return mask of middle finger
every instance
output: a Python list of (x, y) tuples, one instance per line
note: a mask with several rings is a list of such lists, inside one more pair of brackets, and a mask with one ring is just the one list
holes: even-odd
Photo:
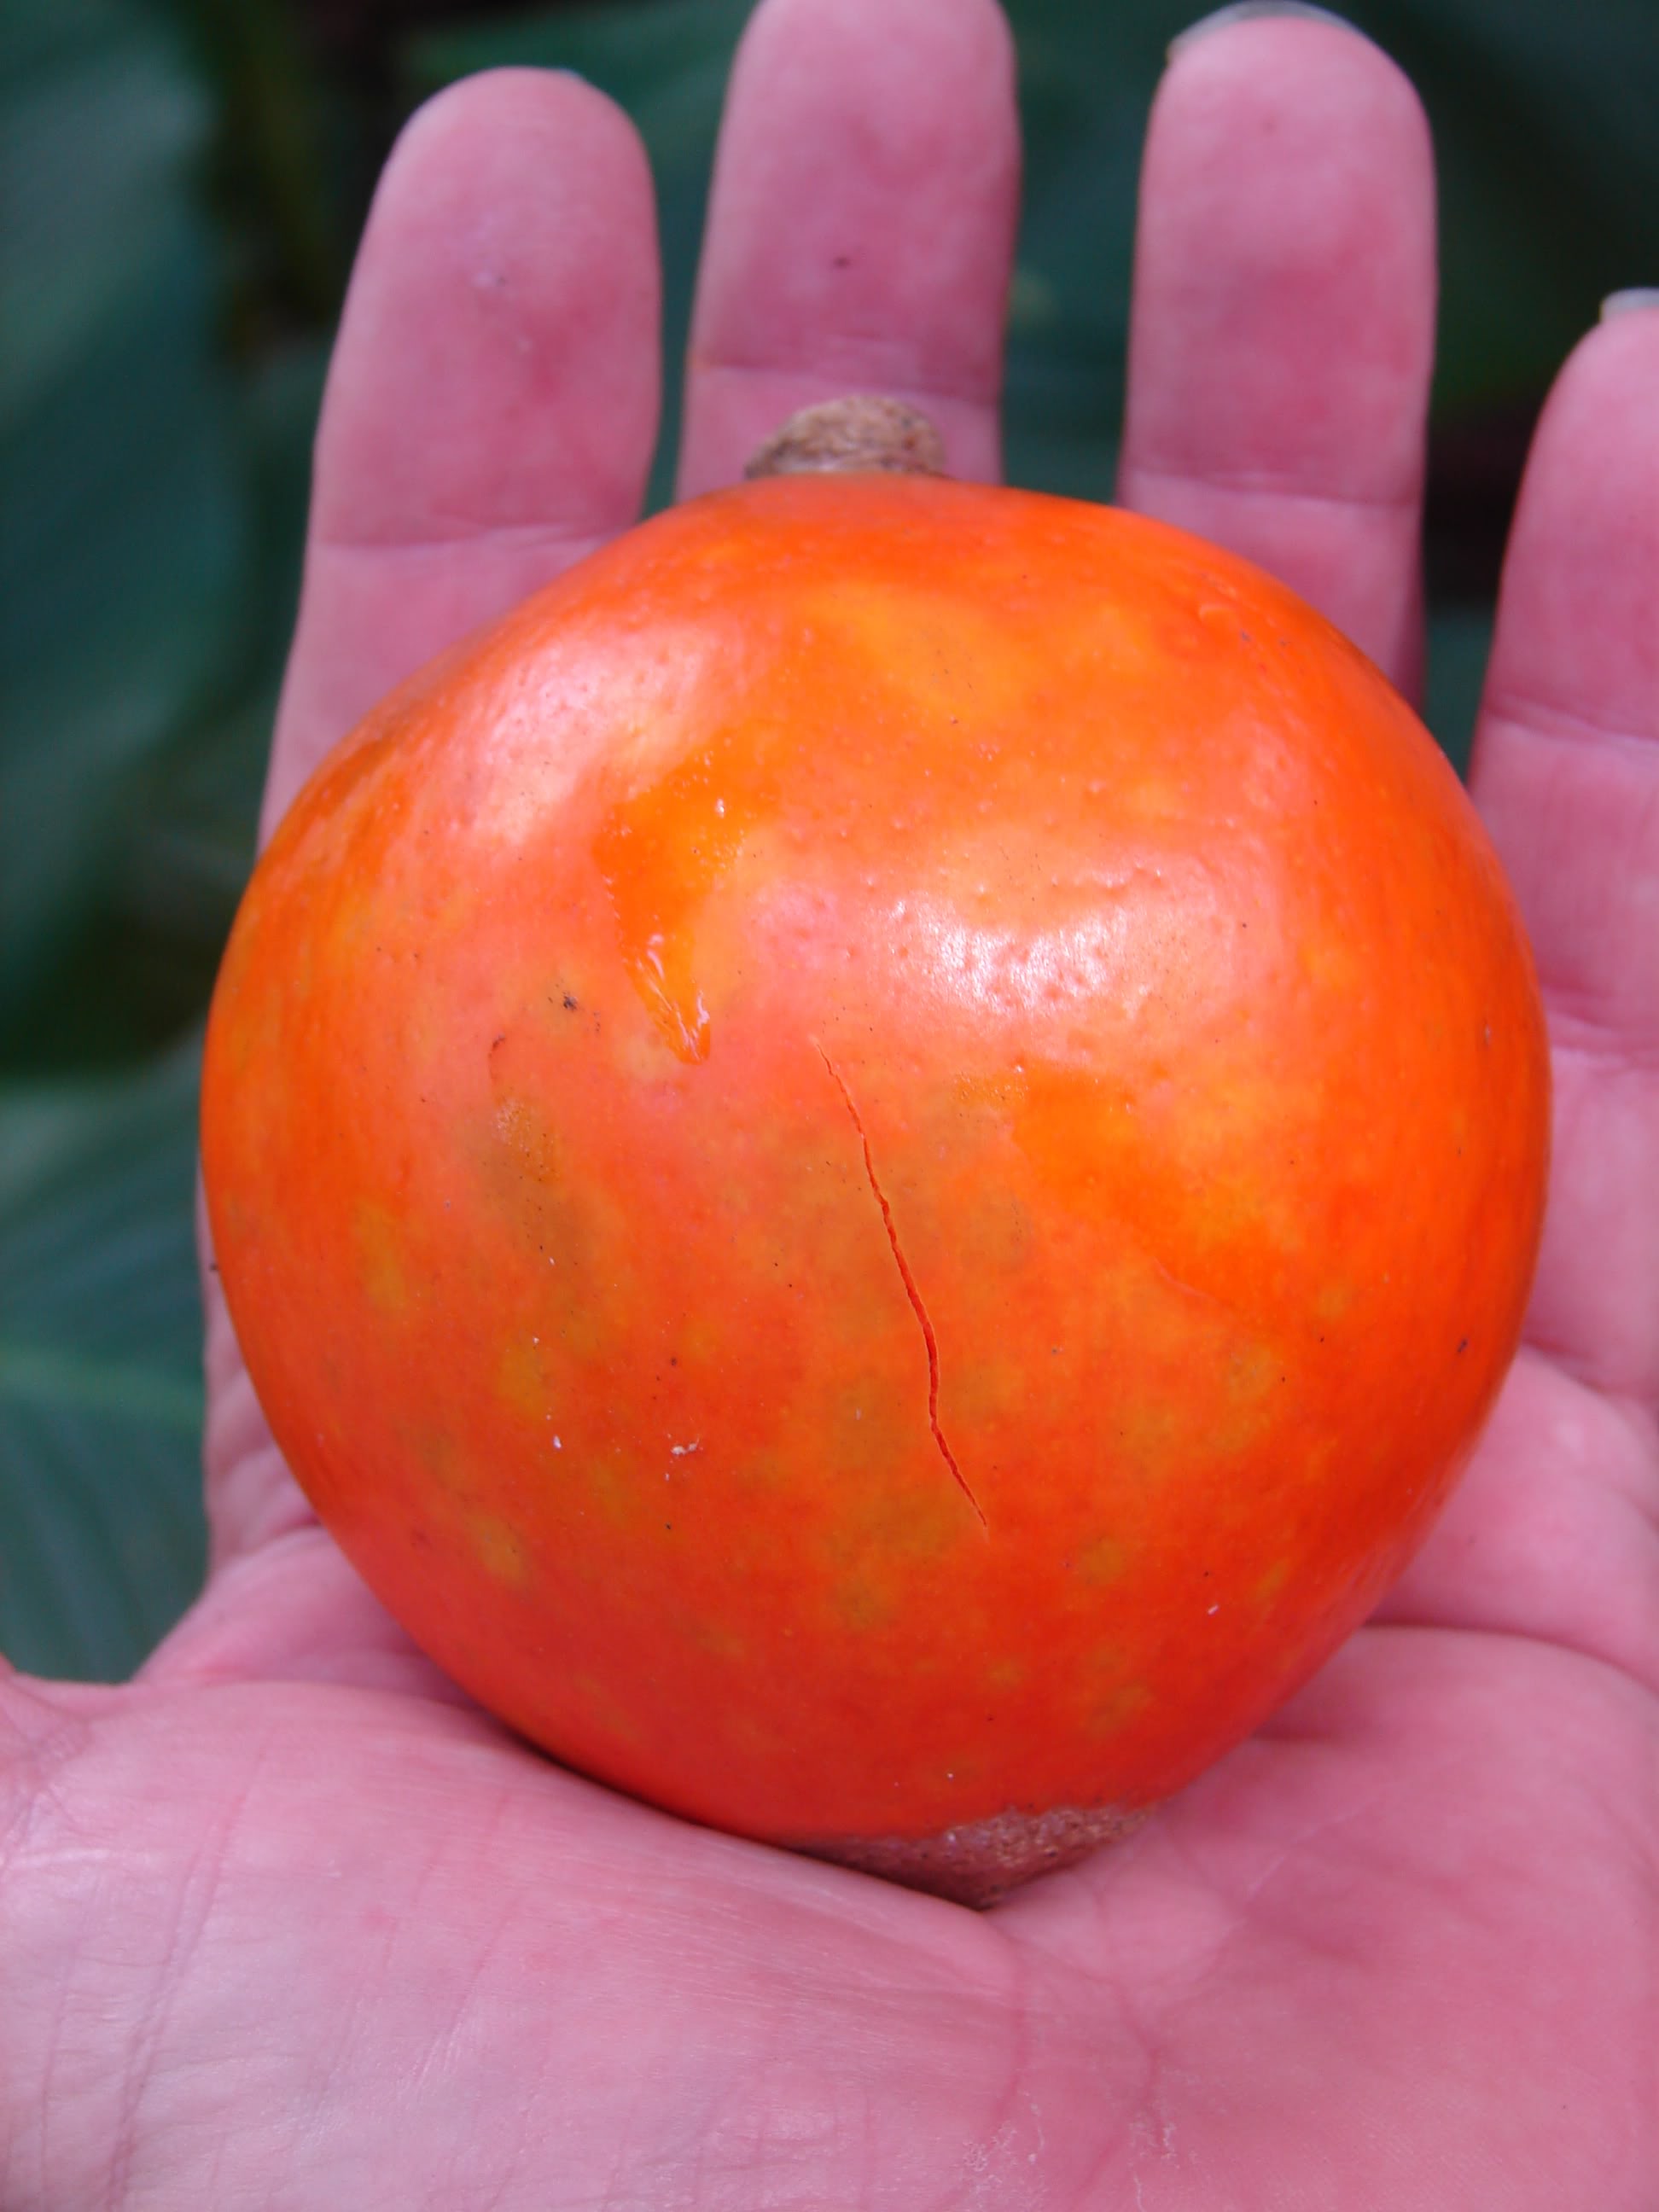
[(679, 484), (684, 497), (737, 478), (753, 448), (798, 408), (850, 392), (877, 391), (920, 406), (940, 429), (952, 476), (991, 480), (997, 475), (1003, 317), (1017, 212), (1018, 146), (1011, 40), (994, 0), (763, 0), (738, 52), (721, 129), (690, 349)]

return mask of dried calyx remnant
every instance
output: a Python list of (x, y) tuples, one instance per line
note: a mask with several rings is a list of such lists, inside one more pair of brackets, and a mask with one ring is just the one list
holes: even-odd
[(794, 473), (840, 473), (877, 472), (940, 476), (945, 473), (944, 444), (938, 429), (924, 414), (896, 400), (877, 395), (857, 395), (800, 410), (756, 450), (744, 470), (747, 478)]

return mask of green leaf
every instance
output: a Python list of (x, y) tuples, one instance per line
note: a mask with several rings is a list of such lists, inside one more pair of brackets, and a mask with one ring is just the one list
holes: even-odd
[(192, 1230), (198, 1054), (193, 1045), (135, 1078), (73, 1085), (9, 1085), (0, 1090), (0, 1644), (16, 1664), (51, 1674), (115, 1680), (130, 1674), (199, 1588), (206, 1551), (200, 1498), (201, 1324)]
[(234, 641), (246, 550), (226, 374), (215, 350), (215, 246), (195, 201), (195, 174), (211, 121), (210, 110), (163, 30), (139, 8), (107, 0), (66, 0), (49, 9), (13, 10), (0, 23), (0, 188), (8, 212), (0, 302), (8, 342), (0, 383), (0, 1009), (18, 1006), (101, 893), (144, 763), (201, 700)]
[(1423, 708), (1423, 719), (1462, 776), (1467, 775), (1492, 637), (1493, 618), (1491, 608), (1450, 606), (1431, 611), (1427, 623), (1425, 695)]
[(15, 1075), (62, 1074), (138, 1060), (185, 1033), (199, 1019), (253, 854), (258, 807), (300, 576), (309, 453), (320, 396), (326, 349), (321, 341), (288, 342), (242, 382), (236, 412), (240, 477), (246, 477), (247, 553), (237, 618), (223, 643), (232, 663), (204, 698), (173, 720), (125, 780), (119, 830), (94, 891), (79, 908), (77, 923), (0, 1022), (0, 1067)]

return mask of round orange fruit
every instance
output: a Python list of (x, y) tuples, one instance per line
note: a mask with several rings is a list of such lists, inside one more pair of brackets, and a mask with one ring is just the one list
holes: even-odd
[(1530, 958), (1501, 872), (1457, 781), (1409, 709), (1361, 654), (1281, 586), (1212, 546), (1129, 514), (1011, 490), (861, 475), (779, 477), (694, 501), (634, 530), (397, 692), (313, 777), (257, 869), (225, 957), (206, 1045), (203, 1155), (218, 1264), (252, 1376), (278, 1442), (323, 1520), (398, 1620), (481, 1703), (568, 1765), (683, 1814), (978, 1899), (1108, 1834), (1237, 1742), (1352, 1630), (1420, 1540), (1480, 1426), (1515, 1348), (1538, 1240), (1547, 1151), (1547, 1060)]

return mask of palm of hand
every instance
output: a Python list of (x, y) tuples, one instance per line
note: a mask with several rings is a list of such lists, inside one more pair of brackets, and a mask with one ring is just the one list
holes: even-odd
[[(1528, 907), (1557, 1024), (1560, 1151), (1533, 1333), (1472, 1471), (1425, 1552), (1375, 1621), (1265, 1731), (1121, 1846), (982, 1917), (681, 1825), (558, 1771), (508, 1739), (415, 1655), (307, 1516), (264, 1435), (222, 1313), (214, 1321), (210, 1471), (220, 1560), (206, 1598), (134, 1686), (118, 1692), (9, 1684), (0, 2196), (9, 2206), (336, 2205), (1267, 2205), (1638, 2206), (1659, 2168), (1653, 1914), (1659, 1848), (1655, 1271), (1638, 1217), (1657, 1171), (1652, 989), (1629, 922), (1653, 873), (1652, 653), (1656, 428), (1650, 317), (1590, 340), (1567, 374), (1539, 445), (1513, 551), (1480, 766), (1480, 793)], [(652, 290), (638, 160), (614, 118), (579, 86), (512, 78), (452, 95), (412, 134), (375, 216), (329, 401), (307, 596), (273, 779), (278, 805), (330, 737), (407, 665), (627, 518), (650, 438)], [(1401, 673), (1410, 667), (1413, 459), (1429, 315), (1424, 162), (1413, 109), (1379, 58), (1342, 31), (1281, 23), (1218, 33), (1171, 73), (1149, 154), (1125, 495), (1278, 564)], [(919, 149), (914, 91), (879, 190), (842, 182), (819, 221), (867, 253), (874, 305), (805, 295), (766, 223), (764, 183), (794, 193), (861, 100), (859, 10), (773, 0), (737, 80), (705, 269), (686, 447), (693, 484), (714, 480), (789, 405), (846, 382), (927, 388), (964, 474), (991, 467), (995, 311), (1006, 252), (1010, 138), (1000, 39), (977, 9), (914, 7), (908, 63), (930, 89)], [(1341, 158), (1346, 206), (1314, 240), (1286, 226), (1290, 152), (1216, 185), (1219, 149), (1260, 134), (1269, 111)], [(452, 393), (469, 416), (416, 483), (380, 441), (441, 422)], [(513, 313), (466, 321), (484, 217)], [(416, 392), (398, 343), (442, 311), (453, 353)], [(1286, 386), (1334, 374), (1339, 332), (1360, 366), (1320, 425)], [(912, 204), (926, 270), (880, 228), (884, 194)], [(1344, 220), (1393, 268), (1375, 291), (1342, 253)], [(856, 361), (836, 330), (879, 329)]]

